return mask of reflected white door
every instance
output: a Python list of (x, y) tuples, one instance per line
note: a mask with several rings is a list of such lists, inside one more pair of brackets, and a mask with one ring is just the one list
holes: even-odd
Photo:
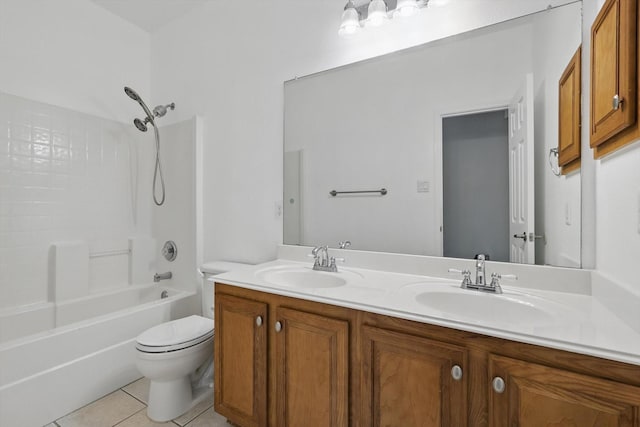
[(534, 137), (533, 74), (527, 74), (524, 84), (515, 94), (509, 106), (509, 177), (510, 201), (510, 262), (534, 264), (535, 260), (534, 217), (534, 154), (533, 147)]

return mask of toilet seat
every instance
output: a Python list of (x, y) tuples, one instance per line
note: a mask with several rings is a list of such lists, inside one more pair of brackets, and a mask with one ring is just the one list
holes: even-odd
[(185, 349), (194, 346), (212, 338), (214, 334), (214, 323), (212, 319), (205, 318), (201, 316), (193, 315), (191, 316), (161, 324), (151, 328), (139, 335), (136, 339), (136, 347), (138, 351), (149, 353), (165, 353)]

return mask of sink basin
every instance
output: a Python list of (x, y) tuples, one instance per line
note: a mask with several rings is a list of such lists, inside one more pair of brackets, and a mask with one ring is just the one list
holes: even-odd
[(514, 324), (547, 324), (558, 320), (563, 314), (563, 308), (559, 305), (537, 297), (522, 294), (493, 294), (470, 290), (466, 290), (449, 287), (445, 288), (436, 286), (435, 289), (420, 293), (415, 296), (416, 302), (433, 310), (462, 320), (483, 321), (488, 320), (495, 322)]
[(277, 268), (265, 270), (257, 273), (258, 277), (268, 283), (279, 286), (302, 288), (333, 288), (346, 285), (349, 274), (343, 271), (335, 273), (315, 271), (310, 268)]

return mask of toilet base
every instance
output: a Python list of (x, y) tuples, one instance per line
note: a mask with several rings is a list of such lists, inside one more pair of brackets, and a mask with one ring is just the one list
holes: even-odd
[(147, 410), (147, 416), (152, 420), (158, 422), (164, 422), (172, 420), (186, 413), (196, 405), (208, 398), (213, 398), (211, 387), (201, 387), (195, 390), (192, 390), (191, 380), (187, 377), (176, 380), (165, 382), (150, 382), (149, 396)]

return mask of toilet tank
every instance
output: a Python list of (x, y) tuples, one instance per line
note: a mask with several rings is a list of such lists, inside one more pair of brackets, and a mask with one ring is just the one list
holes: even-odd
[(203, 275), (202, 294), (202, 315), (207, 318), (214, 319), (214, 288), (215, 276), (231, 271), (241, 269), (245, 269), (250, 267), (252, 265), (238, 262), (220, 261), (214, 261), (203, 264), (200, 269)]

